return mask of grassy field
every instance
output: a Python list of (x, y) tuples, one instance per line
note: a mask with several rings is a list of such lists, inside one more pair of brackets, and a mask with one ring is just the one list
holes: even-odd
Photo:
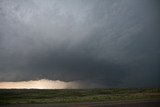
[(29, 89), (31, 90), (23, 89), (20, 90), (14, 89), (9, 90), (5, 89), (1, 89), (0, 92), (0, 105), (5, 104), (42, 104), (61, 103), (65, 103), (84, 102), (95, 102), (106, 101), (104, 102), (111, 101), (116, 101), (141, 100), (160, 99), (160, 88), (148, 89), (121, 89), (113, 88), (111, 89), (91, 89), (67, 90), (43, 90)]

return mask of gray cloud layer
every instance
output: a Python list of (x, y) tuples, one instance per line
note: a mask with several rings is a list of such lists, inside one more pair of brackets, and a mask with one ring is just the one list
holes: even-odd
[(75, 0), (44, 0), (1, 0), (0, 3), (0, 81), (14, 81), (31, 80), (45, 78), (54, 80), (71, 81), (76, 81), (99, 84), (100, 86), (111, 87), (117, 87), (121, 86), (130, 87), (160, 87), (160, 66), (160, 26), (159, 4), (158, 0), (114, 0)]

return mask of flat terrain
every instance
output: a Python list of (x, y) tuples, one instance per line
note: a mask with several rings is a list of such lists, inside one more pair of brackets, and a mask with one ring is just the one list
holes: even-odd
[(131, 102), (127, 102), (123, 103), (125, 102), (117, 103), (110, 104), (108, 103), (103, 103), (105, 102), (101, 103), (78, 103), (62, 104), (33, 104), (17, 105), (0, 105), (0, 107), (160, 107), (160, 101), (156, 100), (158, 101), (154, 100), (156, 101), (147, 101)]
[(113, 88), (111, 89), (80, 89), (76, 90), (72, 89), (62, 90), (45, 90), (29, 89), (31, 90), (23, 89), (18, 90), (16, 89), (1, 89), (0, 92), (0, 105), (4, 105), (29, 104), (59, 104), (65, 104), (65, 107), (67, 104), (74, 103), (72, 104), (79, 103), (89, 103), (89, 106), (91, 103), (89, 102), (101, 102), (101, 104), (104, 102), (108, 104), (110, 102), (120, 102), (137, 101), (135, 102), (146, 100), (151, 100), (160, 99), (160, 88), (144, 89), (121, 89)]

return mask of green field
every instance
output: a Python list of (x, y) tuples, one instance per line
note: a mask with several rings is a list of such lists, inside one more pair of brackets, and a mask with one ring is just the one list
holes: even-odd
[(85, 102), (98, 102), (122, 101), (144, 100), (159, 99), (160, 99), (160, 88), (144, 89), (123, 89), (114, 88), (110, 89), (80, 89), (76, 90), (72, 89), (60, 90), (44, 90), (28, 89), (30, 90), (24, 89), (18, 89), (20, 90), (14, 89), (1, 89), (0, 92), (0, 105), (5, 104), (42, 104), (61, 103), (66, 103)]

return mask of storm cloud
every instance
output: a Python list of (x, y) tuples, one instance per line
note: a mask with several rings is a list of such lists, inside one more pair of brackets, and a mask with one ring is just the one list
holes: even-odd
[(160, 87), (160, 25), (159, 4), (158, 0), (79, 0), (36, 0), (0, 0), (0, 82), (9, 81), (24, 81), (44, 79), (65, 81), (66, 82), (79, 82), (85, 84), (96, 84), (97, 87)]

